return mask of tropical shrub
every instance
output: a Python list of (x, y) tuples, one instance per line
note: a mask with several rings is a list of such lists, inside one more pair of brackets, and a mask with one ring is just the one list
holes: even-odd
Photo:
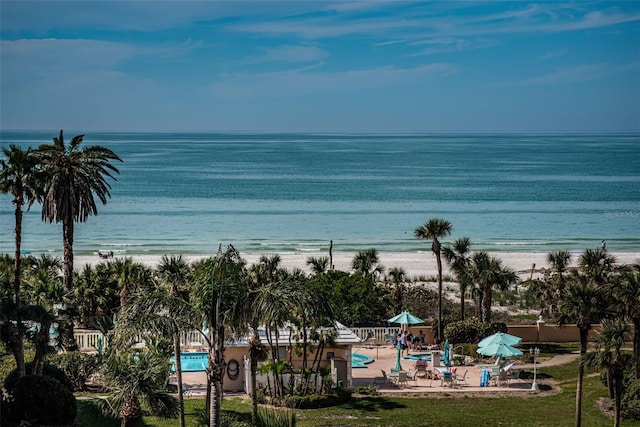
[(635, 381), (628, 382), (625, 391), (622, 396), (621, 409), (621, 414), (624, 419), (635, 420), (640, 420), (640, 380), (633, 380)]
[(348, 402), (351, 398), (351, 390), (340, 388), (334, 388), (326, 394), (308, 394), (303, 396), (299, 395), (290, 395), (285, 397), (285, 405), (290, 408), (305, 409), (315, 409), (334, 406)]
[[(67, 377), (64, 371), (49, 363), (44, 362), (42, 374), (56, 380), (70, 391), (73, 391), (73, 386), (71, 382)], [(5, 378), (4, 385), (5, 389), (10, 393), (13, 391), (20, 376), (16, 368)], [(25, 365), (27, 374), (28, 373), (32, 372), (33, 363), (28, 361)]]
[(77, 406), (75, 397), (69, 389), (54, 378), (45, 375), (41, 376), (26, 375), (18, 379), (12, 392), (9, 407), (9, 416), (12, 421), (46, 425), (64, 425), (73, 423), (77, 413)]
[(497, 332), (507, 332), (507, 325), (503, 323), (491, 323), (481, 322), (476, 319), (467, 319), (463, 321), (450, 322), (445, 328), (444, 333), (445, 338), (454, 343), (477, 343), (483, 338)]
[(97, 371), (99, 364), (99, 357), (81, 353), (77, 351), (63, 353), (57, 354), (49, 358), (50, 363), (62, 371), (68, 379), (70, 383), (72, 391), (86, 391), (86, 382), (90, 375)]

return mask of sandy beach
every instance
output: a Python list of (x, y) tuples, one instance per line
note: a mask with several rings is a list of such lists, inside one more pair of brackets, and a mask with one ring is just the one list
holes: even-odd
[[(396, 253), (389, 253), (379, 252), (380, 263), (388, 270), (395, 267), (403, 268), (409, 278), (436, 276), (437, 272), (436, 260), (434, 254), (426, 252)], [(532, 267), (535, 263), (536, 272), (534, 276), (539, 275), (539, 269), (548, 268), (547, 253), (541, 252), (497, 252), (491, 254), (502, 260), (503, 264), (512, 268), (523, 278), (530, 276)], [(282, 267), (289, 269), (298, 268), (306, 272), (311, 272), (306, 262), (309, 257), (327, 256), (327, 253), (280, 253)], [(345, 271), (351, 271), (351, 262), (355, 253), (338, 252), (333, 255), (334, 269)], [(611, 252), (615, 256), (618, 264), (640, 263), (640, 252)], [(157, 255), (130, 255), (134, 260), (150, 266), (156, 266), (163, 256)], [(75, 268), (80, 269), (86, 264), (96, 264), (104, 260), (96, 256), (79, 256), (74, 259)], [(247, 261), (248, 265), (257, 263), (263, 254), (253, 253), (242, 253), (242, 257)], [(207, 257), (191, 255), (185, 257), (188, 261), (193, 261)], [(573, 253), (572, 266), (576, 265), (580, 253)], [(443, 274), (450, 274), (447, 264), (443, 262)]]

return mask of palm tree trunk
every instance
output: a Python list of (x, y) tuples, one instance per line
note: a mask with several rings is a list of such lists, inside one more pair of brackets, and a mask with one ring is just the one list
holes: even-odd
[(254, 423), (257, 423), (258, 411), (257, 385), (257, 360), (254, 358), (250, 358), (250, 377), (251, 375), (250, 381), (251, 381), (250, 385), (250, 389), (252, 405), (252, 419)]
[(180, 336), (180, 332), (176, 331), (174, 334), (174, 351), (175, 365), (177, 386), (178, 398), (179, 409), (180, 427), (185, 427), (184, 406), (184, 395), (183, 390), (182, 371), (180, 355), (181, 355)]
[(485, 285), (483, 292), (482, 303), (482, 322), (491, 322), (491, 317), (492, 291), (491, 287)]
[(460, 320), (463, 321), (464, 321), (465, 317), (465, 297), (464, 292), (465, 294), (465, 290), (461, 285), (460, 289), (461, 293), (460, 298)]
[(633, 354), (635, 369), (635, 377), (637, 380), (640, 379), (640, 317), (635, 317), (631, 320), (633, 320), (634, 327), (633, 346)]
[[(211, 409), (210, 412), (210, 427), (216, 427), (220, 426), (221, 420), (221, 409), (222, 387), (221, 381), (217, 378), (215, 378), (220, 376), (216, 372), (211, 380), (211, 384), (210, 389), (211, 389), (210, 400), (209, 404)], [(220, 368), (216, 367), (216, 371)]]
[[(63, 224), (63, 283), (67, 293), (73, 292), (73, 249), (74, 227), (73, 219), (69, 214), (69, 217), (64, 219)], [(73, 305), (71, 298), (66, 298), (64, 304), (65, 315), (63, 321), (67, 324), (62, 329), (61, 343), (64, 348), (69, 351), (74, 351), (78, 349), (74, 336), (73, 311)]]
[(583, 385), (584, 369), (585, 359), (587, 351), (587, 344), (588, 328), (582, 327), (580, 329), (580, 358), (578, 376), (576, 391), (575, 425), (575, 427), (581, 427), (581, 415), (582, 393)]
[[(437, 245), (436, 257), (438, 274), (438, 329), (437, 344), (441, 343), (443, 340), (443, 318), (442, 320), (443, 312), (443, 289), (442, 268), (441, 255), (439, 242)], [(434, 248), (436, 245), (437, 239), (434, 243)]]
[[(14, 269), (14, 289), (15, 301), (18, 317), (17, 315), (16, 321), (18, 325), (22, 324), (20, 305), (21, 307), (21, 294), (20, 290), (21, 274), (21, 240), (22, 218), (22, 199), (18, 197), (13, 201), (16, 205), (15, 212), (15, 246)], [(19, 376), (24, 376), (26, 372), (24, 356), (24, 341), (21, 333), (17, 338), (15, 358)], [(20, 194), (23, 192), (20, 189)]]
[(615, 392), (614, 403), (614, 410), (615, 408), (614, 417), (614, 427), (620, 427), (621, 409), (621, 400), (624, 388), (624, 383), (623, 385), (624, 377), (624, 368), (615, 367), (613, 371), (614, 371)]

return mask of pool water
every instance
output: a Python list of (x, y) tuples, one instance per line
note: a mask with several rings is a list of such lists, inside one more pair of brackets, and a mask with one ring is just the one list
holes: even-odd
[[(192, 352), (188, 353), (182, 353), (180, 357), (181, 365), (183, 372), (198, 372), (205, 371), (208, 364), (208, 353), (204, 352)], [(172, 364), (171, 371), (175, 373), (175, 358), (171, 357)]]
[(354, 353), (352, 353), (352, 368), (369, 368), (365, 365), (372, 363), (374, 359), (368, 356), (360, 354)]
[[(182, 353), (180, 359), (183, 372), (201, 372), (206, 370), (208, 363), (208, 353), (204, 352), (192, 352), (190, 353)], [(367, 368), (366, 365), (371, 363), (375, 360), (368, 356), (354, 353), (352, 356), (352, 368)], [(171, 357), (172, 364), (171, 371), (175, 373), (174, 357)]]

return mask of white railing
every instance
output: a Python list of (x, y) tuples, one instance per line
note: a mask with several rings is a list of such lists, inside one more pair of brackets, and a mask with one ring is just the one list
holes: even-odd
[[(80, 350), (103, 350), (106, 346), (106, 341), (103, 334), (99, 330), (85, 329), (74, 329), (74, 337)], [(186, 347), (202, 347), (204, 352), (206, 350), (204, 336), (199, 332), (194, 330), (181, 333), (181, 346)], [(142, 338), (139, 342), (145, 342)]]
[(83, 329), (74, 329), (74, 337), (78, 346), (79, 350), (102, 350), (106, 345), (106, 341), (103, 335), (100, 331), (95, 330)]
[(351, 331), (365, 342), (370, 339), (370, 337), (372, 334), (376, 343), (381, 344), (385, 343), (388, 338), (393, 332), (397, 332), (399, 328), (397, 327), (353, 327), (349, 328)]

